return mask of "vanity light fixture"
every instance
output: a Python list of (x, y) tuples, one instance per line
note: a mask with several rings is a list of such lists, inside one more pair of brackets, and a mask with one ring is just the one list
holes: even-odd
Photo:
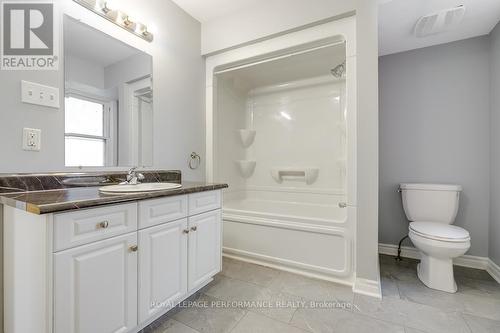
[(104, 0), (72, 0), (75, 2), (90, 10), (95, 13), (104, 18), (112, 22), (126, 30), (143, 39), (149, 42), (153, 42), (153, 34), (147, 30), (147, 26), (145, 24), (138, 22), (134, 22), (130, 20), (127, 14), (119, 10), (111, 9), (107, 6), (107, 2)]

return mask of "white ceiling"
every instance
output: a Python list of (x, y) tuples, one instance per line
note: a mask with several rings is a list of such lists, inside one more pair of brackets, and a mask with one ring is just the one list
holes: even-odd
[[(378, 0), (380, 4), (379, 17), (379, 54), (383, 55), (415, 49), (488, 34), (500, 19), (500, 0)], [(202, 23), (225, 16), (237, 11), (263, 4), (270, 0), (172, 0), (192, 16)], [(420, 38), (412, 36), (413, 29), (418, 18), (436, 11), (453, 7), (462, 4), (467, 7), (465, 16), (463, 21), (457, 29), (437, 35)], [(286, 15), (285, 8), (282, 15)], [(309, 0), (297, 0), (301, 1), (311, 1)]]
[(209, 21), (218, 17), (224, 16), (236, 11), (243, 10), (247, 8), (257, 6), (260, 4), (265, 4), (269, 0), (171, 0), (196, 19), (202, 23)]
[(104, 68), (110, 65), (138, 54), (142, 52), (114, 38), (71, 18), (65, 17), (64, 22), (64, 48), (66, 53), (88, 61)]
[[(379, 54), (384, 55), (455, 41), (488, 34), (500, 20), (500, 0), (383, 0), (379, 7)], [(453, 30), (439, 34), (422, 38), (418, 38), (413, 35), (413, 30), (416, 22), (420, 17), (436, 11), (458, 6), (459, 5), (466, 5), (466, 12), (463, 20), (457, 28)]]

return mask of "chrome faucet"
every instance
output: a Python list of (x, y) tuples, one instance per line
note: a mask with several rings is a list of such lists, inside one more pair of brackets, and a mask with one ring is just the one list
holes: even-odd
[(137, 170), (137, 167), (132, 167), (128, 172), (126, 179), (126, 181), (121, 183), (121, 185), (136, 185), (141, 183), (141, 181), (145, 179), (145, 176), (141, 173), (139, 173), (135, 170)]

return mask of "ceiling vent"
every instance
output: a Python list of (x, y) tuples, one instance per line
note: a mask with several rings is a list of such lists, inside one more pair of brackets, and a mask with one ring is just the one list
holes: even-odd
[(465, 6), (461, 5), (456, 7), (439, 11), (422, 17), (417, 21), (414, 32), (416, 37), (424, 37), (444, 32), (452, 29), (458, 26), (462, 20), (464, 16), (465, 12)]

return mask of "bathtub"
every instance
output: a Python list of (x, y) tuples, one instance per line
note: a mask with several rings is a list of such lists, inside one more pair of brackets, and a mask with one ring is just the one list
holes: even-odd
[(352, 250), (354, 233), (349, 222), (349, 208), (340, 208), (338, 204), (342, 198), (334, 195), (320, 195), (297, 194), (292, 197), (279, 193), (243, 191), (236, 195), (227, 194), (223, 204), (223, 250), (225, 256), (247, 261), (296, 273), (342, 283), (351, 284), (353, 277)]

